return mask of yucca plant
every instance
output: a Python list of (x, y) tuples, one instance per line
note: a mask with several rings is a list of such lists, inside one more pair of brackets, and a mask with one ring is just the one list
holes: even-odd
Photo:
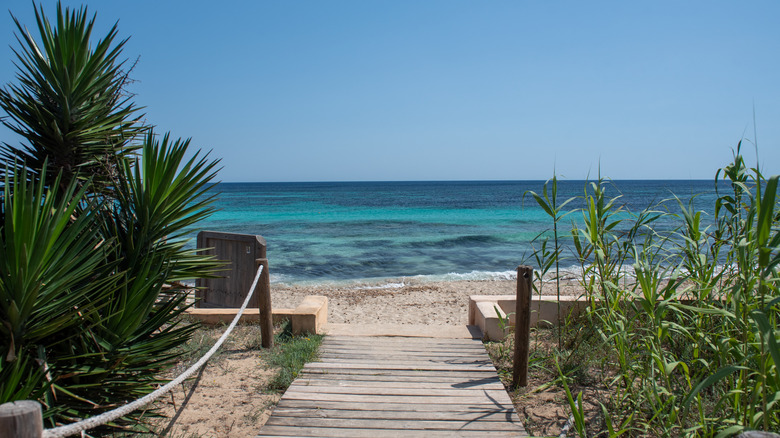
[[(83, 8), (73, 12), (58, 5), (56, 25), (52, 27), (41, 8), (35, 8), (40, 44), (16, 21), (20, 33), (18, 85), (10, 85), (0, 93), (0, 105), (8, 115), (2, 122), (24, 139), (21, 148), (4, 144), (2, 153), (6, 160), (0, 256), (0, 288), (2, 344), (0, 367), (0, 402), (29, 398), (43, 402), (47, 424), (67, 423), (105, 411), (152, 391), (161, 381), (161, 374), (174, 363), (176, 347), (187, 340), (196, 326), (181, 322), (179, 316), (186, 308), (187, 291), (173, 282), (211, 275), (217, 266), (213, 260), (186, 248), (185, 229), (211, 214), (209, 188), (216, 175), (216, 162), (198, 154), (187, 160), (189, 141), (156, 138), (150, 127), (137, 123), (136, 110), (124, 90), (126, 75), (118, 61), (124, 41), (114, 45), (116, 26), (92, 48), (90, 43), (94, 21)], [(111, 426), (122, 426), (141, 414), (135, 413)], [(100, 434), (107, 428), (89, 433)]]
[(102, 293), (112, 280), (98, 277), (86, 282), (105, 267), (105, 250), (108, 245), (99, 233), (94, 204), (83, 204), (86, 188), (78, 189), (71, 184), (57, 197), (41, 183), (29, 180), (27, 173), (23, 170), (18, 174), (6, 173), (2, 204), (4, 221), (0, 225), (0, 320), (0, 348), (3, 355), (0, 365), (0, 403), (21, 399), (41, 397), (46, 389), (56, 383), (52, 377), (53, 362), (61, 354), (69, 354), (70, 345), (100, 322), (100, 309), (108, 304), (110, 295)]
[(118, 32), (116, 23), (106, 36), (91, 47), (95, 16), (89, 17), (87, 9), (64, 10), (58, 2), (56, 26), (51, 25), (41, 6), (35, 8), (39, 41), (14, 17), (18, 32), (17, 39), (21, 47), (14, 50), (18, 61), (18, 84), (8, 84), (6, 89), (0, 89), (0, 107), (8, 114), (3, 124), (24, 139), (25, 143), (19, 147), (3, 143), (0, 154), (8, 164), (17, 162), (36, 172), (45, 165), (50, 168), (48, 186), (58, 177), (63, 190), (76, 177), (83, 183), (89, 180), (92, 192), (110, 191), (116, 181), (118, 165), (137, 147), (132, 142), (147, 129), (140, 121), (141, 117), (125, 89), (128, 79), (125, 63), (119, 57), (126, 40), (115, 43)]

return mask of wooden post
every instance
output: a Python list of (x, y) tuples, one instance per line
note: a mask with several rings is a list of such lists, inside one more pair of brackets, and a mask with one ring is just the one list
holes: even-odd
[(512, 388), (515, 389), (519, 386), (527, 386), (528, 368), (528, 360), (530, 341), (530, 323), (533, 268), (520, 265), (517, 269), (517, 284), (516, 307), (515, 313), (516, 323), (515, 327)]
[(42, 409), (40, 404), (36, 401), (26, 400), (11, 402), (0, 405), (0, 438), (41, 438), (43, 431)]
[(258, 268), (262, 264), (263, 270), (255, 290), (255, 294), (257, 297), (259, 312), (259, 317), (261, 329), (261, 343), (264, 348), (273, 348), (273, 330), (272, 307), (271, 301), (270, 278), (268, 267), (268, 258), (261, 258), (256, 260)]
[(736, 438), (780, 438), (780, 435), (772, 432), (756, 431), (746, 431), (737, 436)]

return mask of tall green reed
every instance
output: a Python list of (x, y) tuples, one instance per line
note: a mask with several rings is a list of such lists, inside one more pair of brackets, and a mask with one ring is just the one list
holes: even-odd
[[(570, 213), (564, 210), (567, 204), (577, 199), (572, 197), (560, 202), (558, 196), (557, 176), (555, 174), (552, 179), (543, 184), (542, 196), (530, 190), (523, 195), (530, 194), (542, 209), (552, 219), (553, 237), (553, 241), (554, 247), (551, 253), (547, 249), (548, 237), (543, 238), (540, 250), (534, 251), (534, 256), (541, 271), (538, 276), (539, 284), (538, 292), (541, 295), (545, 275), (548, 271), (554, 261), (555, 267), (555, 274), (557, 305), (557, 315), (561, 316), (560, 296), (560, 262), (562, 258), (562, 253), (558, 231), (558, 223)], [(559, 329), (558, 340), (558, 349), (562, 348), (562, 334)], [(561, 321), (555, 321), (556, 325)]]
[[(581, 201), (579, 222), (572, 221), (571, 237), (574, 255), (581, 268), (580, 282), (589, 301), (585, 319), (602, 344), (603, 384), (609, 389), (601, 400), (604, 432), (609, 435), (692, 436), (729, 436), (749, 429), (772, 430), (780, 429), (780, 353), (777, 322), (780, 305), (778, 266), (780, 262), (780, 210), (777, 195), (778, 177), (765, 178), (757, 167), (748, 170), (739, 143), (732, 162), (716, 173), (716, 191), (721, 175), (730, 189), (718, 195), (710, 225), (703, 225), (705, 212), (696, 209), (693, 203), (659, 201), (636, 213), (620, 205), (620, 196), (608, 197), (609, 182), (601, 178), (587, 185)], [(561, 207), (544, 209), (553, 219), (553, 236), (557, 241), (557, 218), (570, 214)], [(671, 231), (657, 231), (652, 224), (660, 218), (679, 223)], [(561, 258), (561, 252), (554, 249), (541, 256), (549, 270), (550, 257)], [(549, 197), (536, 196), (537, 203), (555, 207)], [(634, 272), (624, 269), (630, 263)]]

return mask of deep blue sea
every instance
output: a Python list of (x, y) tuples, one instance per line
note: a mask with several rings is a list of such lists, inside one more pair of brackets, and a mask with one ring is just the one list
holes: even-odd
[[(509, 278), (519, 264), (532, 264), (531, 255), (534, 238), (551, 227), (551, 220), (530, 196), (523, 196), (528, 190), (542, 192), (544, 181), (450, 181), (446, 182), (337, 182), (315, 183), (220, 183), (213, 188), (219, 193), (215, 206), (219, 210), (190, 234), (193, 239), (199, 230), (219, 231), (262, 235), (267, 241), (272, 281), (290, 283), (365, 280), (391, 282), (410, 277), (435, 280)], [(639, 211), (658, 201), (671, 198), (673, 193), (686, 202), (695, 194), (696, 207), (710, 213), (714, 207), (715, 186), (713, 181), (611, 181), (606, 194), (621, 197), (616, 203), (631, 211)], [(559, 200), (582, 196), (586, 185), (585, 181), (558, 181)], [(573, 221), (581, 221), (581, 213), (574, 212), (561, 223), (562, 232), (570, 231)], [(655, 224), (658, 229), (674, 227), (678, 223), (671, 217)], [(676, 201), (667, 202), (670, 213), (678, 212)], [(583, 206), (580, 198), (568, 205), (573, 209)]]

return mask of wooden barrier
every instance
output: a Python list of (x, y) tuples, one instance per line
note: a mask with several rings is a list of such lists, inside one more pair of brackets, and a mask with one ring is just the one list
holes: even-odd
[(528, 360), (530, 341), (530, 326), (533, 268), (526, 266), (518, 266), (517, 271), (517, 285), (515, 338), (514, 347), (512, 388), (517, 388), (518, 386), (527, 386), (528, 366)]
[(201, 231), (197, 237), (197, 246), (201, 254), (211, 255), (227, 263), (220, 278), (196, 279), (196, 307), (240, 308), (251, 286), (258, 266), (264, 267), (254, 293), (247, 307), (259, 309), (262, 341), (262, 347), (269, 348), (273, 346), (273, 326), (269, 271), (266, 241), (262, 236), (209, 231)]
[[(237, 308), (241, 306), (252, 284), (258, 264), (257, 259), (267, 259), (266, 240), (262, 236), (208, 231), (201, 231), (197, 237), (197, 246), (201, 255), (212, 255), (217, 259), (225, 262), (226, 266), (219, 272), (220, 278), (205, 278), (196, 280), (197, 289), (196, 294), (197, 302), (195, 307), (214, 307)], [(258, 308), (259, 298), (256, 294), (250, 301), (248, 308)], [(264, 270), (267, 274), (267, 265)]]

